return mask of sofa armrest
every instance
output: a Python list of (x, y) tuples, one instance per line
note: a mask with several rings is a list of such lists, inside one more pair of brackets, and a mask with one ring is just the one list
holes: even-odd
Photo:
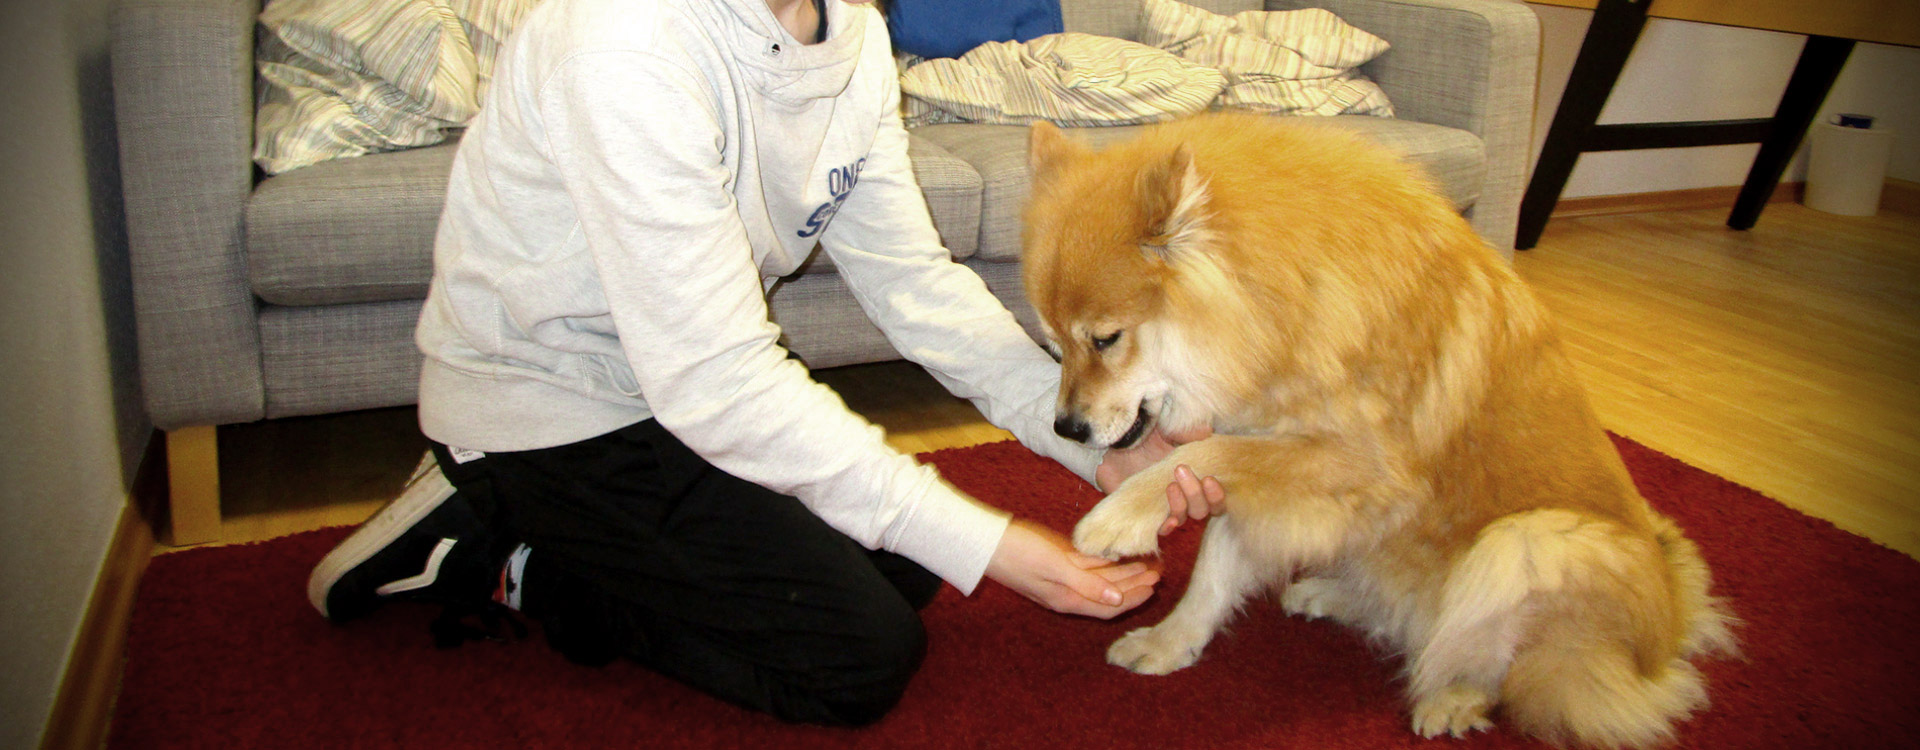
[(110, 50), (142, 381), (152, 421), (161, 429), (252, 421), (264, 417), (264, 392), (255, 300), (248, 285), (243, 240), (243, 211), (254, 180), (251, 152), (253, 117), (254, 31), (261, 0), (121, 0), (112, 13)]
[(1506, 0), (1268, 0), (1266, 7), (1277, 10), (1319, 6), (1388, 41), (1392, 49), (1361, 69), (1385, 90), (1399, 118), (1464, 129), (1483, 138), (1488, 162), (1479, 202), (1468, 212), (1476, 229), (1495, 247), (1510, 253), (1532, 148), (1532, 128), (1539, 55), (1539, 24), (1532, 10), (1521, 2)]

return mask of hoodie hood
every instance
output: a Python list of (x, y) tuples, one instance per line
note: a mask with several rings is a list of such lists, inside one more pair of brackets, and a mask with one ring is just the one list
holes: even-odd
[(846, 88), (859, 62), (867, 24), (876, 11), (868, 7), (854, 7), (838, 0), (826, 1), (828, 39), (817, 44), (805, 44), (796, 39), (778, 22), (764, 0), (713, 0), (739, 22), (730, 25), (731, 36), (725, 40), (736, 59), (756, 76), (755, 85), (771, 99), (791, 104), (804, 104), (811, 100), (836, 96)]

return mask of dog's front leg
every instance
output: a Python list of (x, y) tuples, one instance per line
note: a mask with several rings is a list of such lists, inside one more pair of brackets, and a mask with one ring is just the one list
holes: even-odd
[(1087, 554), (1136, 554), (1157, 549), (1157, 530), (1167, 511), (1164, 490), (1175, 465), (1184, 464), (1217, 477), (1227, 489), (1226, 514), (1209, 522), (1187, 593), (1164, 622), (1126, 635), (1109, 649), (1108, 661), (1140, 673), (1163, 674), (1191, 664), (1221, 625), (1250, 592), (1278, 580), (1300, 566), (1328, 564), (1369, 543), (1400, 523), (1421, 492), (1369, 443), (1325, 437), (1214, 437), (1177, 448), (1166, 460), (1141, 472), (1091, 511), (1075, 530), (1075, 545)]
[(1081, 553), (1112, 559), (1158, 554), (1159, 532), (1169, 515), (1168, 487), (1174, 484), (1176, 467), (1189, 466), (1197, 476), (1217, 478), (1227, 492), (1226, 502), (1229, 513), (1234, 501), (1234, 486), (1244, 475), (1237, 461), (1249, 452), (1270, 452), (1276, 448), (1266, 439), (1216, 435), (1178, 446), (1164, 458), (1131, 476), (1083, 517), (1074, 530), (1073, 542)]
[(1170, 514), (1169, 487), (1176, 482), (1175, 471), (1180, 465), (1190, 467), (1197, 477), (1214, 477), (1226, 491), (1225, 512), (1231, 513), (1241, 487), (1270, 485), (1264, 466), (1272, 456), (1290, 451), (1298, 440), (1277, 440), (1273, 438), (1217, 435), (1180, 445), (1162, 459), (1127, 478), (1114, 492), (1093, 507), (1074, 528), (1073, 542), (1081, 553), (1111, 559), (1158, 554), (1159, 534)]
[(1141, 674), (1162, 675), (1191, 665), (1220, 628), (1250, 593), (1261, 588), (1266, 580), (1252, 565), (1242, 549), (1235, 526), (1230, 519), (1215, 519), (1205, 531), (1187, 591), (1171, 613), (1157, 625), (1132, 631), (1113, 643), (1107, 651), (1107, 662)]
[(1170, 513), (1166, 489), (1174, 480), (1177, 450), (1167, 458), (1136, 473), (1088, 512), (1075, 527), (1073, 541), (1076, 548), (1085, 554), (1111, 559), (1158, 554), (1158, 531)]

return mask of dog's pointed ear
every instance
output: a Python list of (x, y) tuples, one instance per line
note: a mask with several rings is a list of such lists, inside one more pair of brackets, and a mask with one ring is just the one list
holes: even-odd
[(1088, 148), (1069, 137), (1053, 124), (1043, 119), (1033, 123), (1029, 129), (1029, 167), (1036, 181), (1044, 179), (1068, 159), (1086, 153)]
[(1192, 243), (1207, 224), (1208, 185), (1194, 165), (1192, 150), (1185, 144), (1181, 144), (1166, 157), (1151, 164), (1140, 172), (1135, 181), (1136, 198), (1144, 213), (1145, 225), (1141, 245), (1143, 250), (1162, 259), (1170, 258)]

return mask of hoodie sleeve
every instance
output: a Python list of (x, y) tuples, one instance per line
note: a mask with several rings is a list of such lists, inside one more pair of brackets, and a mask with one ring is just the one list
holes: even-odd
[(730, 474), (797, 498), (829, 524), (870, 548), (885, 548), (914, 560), (966, 593), (975, 587), (1008, 524), (1007, 517), (946, 485), (934, 471), (886, 445), (881, 430), (847, 409), (835, 392), (817, 382), (779, 346), (746, 234), (729, 189), (719, 116), (701, 76), (648, 53), (621, 51), (577, 55), (561, 65), (540, 92), (548, 149), (566, 182), (625, 352), (646, 401), (661, 424), (703, 457)]
[(992, 423), (1013, 433), (1025, 446), (1056, 461), (1091, 483), (1102, 454), (1056, 436), (1052, 427), (1061, 371), (1056, 361), (1038, 346), (975, 272), (953, 261), (937, 234), (907, 155), (908, 135), (898, 114), (898, 81), (889, 75), (886, 111), (857, 184), (832, 225), (822, 234), (822, 245), (852, 289), (860, 305), (902, 355), (928, 369), (950, 392), (970, 400)]

